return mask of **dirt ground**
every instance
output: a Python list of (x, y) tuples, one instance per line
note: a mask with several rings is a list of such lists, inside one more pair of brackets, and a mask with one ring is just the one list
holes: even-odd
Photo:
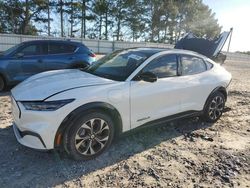
[(250, 62), (228, 62), (224, 66), (233, 74), (233, 80), (230, 86), (230, 91), (224, 114), (220, 120), (214, 124), (203, 123), (196, 118), (181, 120), (145, 129), (141, 131), (122, 138), (114, 143), (109, 150), (95, 160), (84, 162), (77, 162), (67, 158), (64, 154), (59, 154), (55, 151), (47, 152), (40, 152), (24, 147), (17, 143), (12, 130), (12, 124), (9, 93), (0, 93), (0, 187), (119, 187), (226, 187), (250, 187)]

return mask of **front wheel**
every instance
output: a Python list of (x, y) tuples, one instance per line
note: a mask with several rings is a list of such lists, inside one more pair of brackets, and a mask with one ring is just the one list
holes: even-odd
[(213, 123), (217, 121), (221, 116), (222, 115), (225, 104), (225, 96), (220, 92), (216, 92), (210, 96), (205, 107), (204, 111), (203, 118), (205, 121)]
[(76, 160), (88, 160), (93, 159), (101, 154), (105, 150), (110, 146), (114, 136), (114, 125), (112, 120), (109, 116), (104, 113), (98, 112), (94, 112), (86, 114), (83, 117), (76, 119), (71, 128), (67, 131), (66, 136), (66, 140), (64, 145), (72, 158)]

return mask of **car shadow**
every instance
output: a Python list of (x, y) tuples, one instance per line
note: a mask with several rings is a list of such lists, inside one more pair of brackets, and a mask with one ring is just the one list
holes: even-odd
[(95, 171), (115, 164), (121, 161), (125, 160), (134, 155), (154, 147), (162, 142), (167, 141), (171, 142), (175, 138), (191, 133), (195, 130), (209, 128), (212, 124), (202, 122), (197, 118), (187, 118), (189, 119), (180, 120), (144, 128), (139, 131), (131, 132), (121, 137), (120, 139), (116, 140), (108, 150), (94, 160), (86, 161), (76, 161), (69, 159), (65, 153), (60, 153), (55, 150), (48, 152), (40, 152), (25, 147), (18, 144), (15, 138), (11, 127), (0, 129), (0, 166), (1, 164), (0, 172), (1, 176), (0, 185), (8, 187), (13, 187), (17, 186), (21, 187), (27, 185), (34, 187), (38, 185), (42, 185), (47, 187), (51, 187), (67, 181), (69, 181), (88, 174)]

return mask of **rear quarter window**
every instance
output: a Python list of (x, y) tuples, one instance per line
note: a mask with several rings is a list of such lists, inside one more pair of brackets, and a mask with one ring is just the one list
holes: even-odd
[(213, 64), (208, 61), (205, 61), (207, 68), (207, 70), (210, 70), (213, 66)]
[(80, 53), (88, 53), (93, 52), (91, 50), (84, 45), (80, 45), (78, 51)]

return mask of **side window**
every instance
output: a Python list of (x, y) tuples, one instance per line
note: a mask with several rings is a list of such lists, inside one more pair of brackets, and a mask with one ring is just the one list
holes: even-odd
[(50, 43), (49, 46), (49, 54), (58, 54), (69, 53), (73, 53), (75, 51), (76, 47), (76, 46), (68, 44), (60, 43)]
[(182, 75), (190, 75), (200, 73), (206, 71), (207, 69), (205, 62), (200, 58), (192, 56), (186, 55), (182, 55), (181, 58), (181, 62), (182, 66), (181, 71)]
[(26, 46), (25, 46), (19, 51), (16, 53), (23, 53), (25, 57), (26, 56), (36, 55), (40, 55), (44, 54), (43, 50), (44, 50), (42, 46), (43, 45), (37, 44), (31, 44)]
[(175, 55), (165, 55), (155, 59), (146, 66), (143, 70), (143, 72), (151, 72), (155, 74), (158, 78), (162, 78), (176, 76), (177, 74), (177, 56)]

